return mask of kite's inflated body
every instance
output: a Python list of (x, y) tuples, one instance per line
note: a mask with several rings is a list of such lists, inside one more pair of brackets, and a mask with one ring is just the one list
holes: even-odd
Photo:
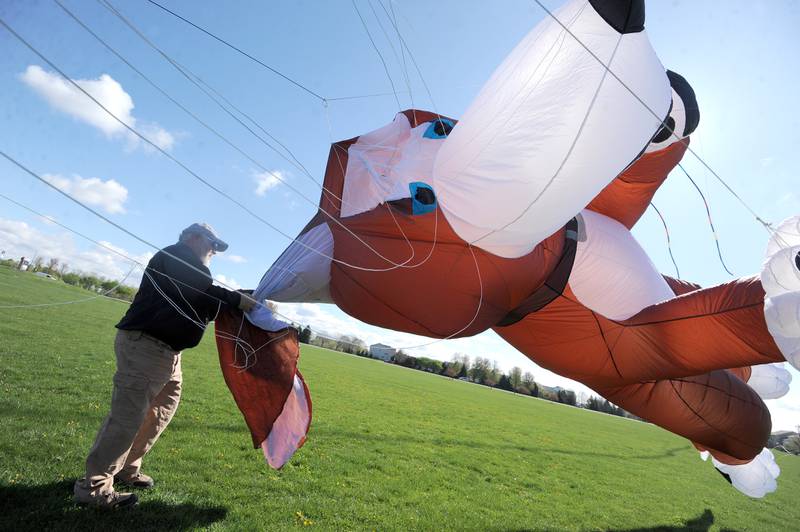
[[(581, 382), (628, 411), (693, 441), (741, 491), (757, 497), (775, 489), (777, 467), (762, 453), (771, 429), (770, 414), (762, 400), (786, 393), (790, 374), (778, 366), (760, 366), (800, 358), (800, 264), (796, 258), (800, 240), (797, 220), (788, 222), (771, 242), (763, 278), (744, 278), (709, 288), (662, 276), (630, 233), (660, 185), (684, 155), (700, 118), (693, 92), (682, 76), (663, 70), (643, 31), (642, 2), (573, 1), (554, 14), (561, 24), (548, 19), (532, 32), (497, 70), (460, 122), (425, 111), (405, 110), (382, 129), (332, 145), (318, 213), (268, 271), (254, 295), (261, 300), (333, 302), (350, 315), (374, 325), (437, 338), (470, 336), (491, 328), (538, 365)], [(250, 313), (249, 322), (270, 329), (268, 310)], [(281, 386), (290, 389), (292, 366)], [(592, 48), (590, 55), (570, 35)]]

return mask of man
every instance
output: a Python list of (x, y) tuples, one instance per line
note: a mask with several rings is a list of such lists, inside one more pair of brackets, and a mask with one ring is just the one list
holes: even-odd
[(195, 346), (200, 342), (207, 323), (215, 318), (222, 305), (231, 305), (245, 311), (252, 309), (256, 302), (245, 294), (214, 286), (208, 266), (213, 255), (226, 250), (228, 246), (206, 223), (194, 223), (182, 232), (178, 243), (162, 249), (149, 261), (138, 292), (124, 317), (117, 325), (115, 348), (117, 363), (110, 412), (100, 429), (87, 459), (85, 476), (74, 484), (75, 502), (85, 504), (115, 508), (135, 505), (137, 500), (136, 494), (116, 492), (113, 487), (114, 482), (140, 488), (151, 488), (154, 480), (141, 472), (142, 457), (149, 451), (176, 411), (181, 393), (181, 350)]

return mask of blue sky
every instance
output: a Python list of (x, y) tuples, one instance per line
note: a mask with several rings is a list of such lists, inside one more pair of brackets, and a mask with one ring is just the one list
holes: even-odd
[[(329, 101), (324, 102), (141, 0), (111, 2), (155, 43), (254, 118), (289, 148), (317, 180), (321, 180), (330, 141), (355, 136), (388, 123), (399, 108), (383, 67), (350, 0), (282, 2), (195, 2), (164, 0), (165, 5), (224, 37)], [(230, 244), (230, 250), (215, 259), (211, 270), (230, 284), (251, 288), (290, 241), (203, 186), (165, 157), (130, 136), (89, 102), (66, 101), (53, 70), (4, 30), (0, 30), (0, 149), (79, 197), (131, 231), (161, 246), (173, 243), (181, 229), (197, 219), (211, 223)], [(697, 91), (702, 117), (691, 146), (757, 214), (774, 223), (800, 212), (800, 197), (793, 150), (800, 125), (800, 103), (797, 98), (800, 4), (793, 1), (649, 1), (646, 29), (663, 65), (684, 75)], [(235, 197), (287, 235), (295, 235), (314, 213), (320, 187), (283, 158), (278, 157), (217, 107), (97, 1), (62, 0), (66, 6), (145, 74), (268, 169), (282, 175), (300, 194), (262, 175), (260, 169), (187, 116), (104, 48), (51, 1), (29, 2), (10, 0), (0, 5), (0, 16), (71, 77), (104, 92), (110, 105), (198, 174)], [(388, 68), (403, 109), (413, 106), (459, 117), (496, 65), (545, 14), (533, 1), (396, 1), (391, 3), (401, 31), (433, 96), (432, 102), (406, 54), (410, 91), (405, 81), (402, 54), (379, 1), (355, 1)], [(701, 198), (683, 175), (675, 171), (653, 201), (666, 218), (681, 277), (709, 286), (730, 279), (720, 263)], [(119, 278), (130, 268), (123, 261), (0, 199), (0, 246), (11, 256), (35, 253), (59, 256), (75, 267)], [(683, 162), (708, 199), (725, 261), (737, 277), (758, 273), (768, 235), (743, 205), (690, 155)], [(0, 192), (130, 255), (145, 259), (152, 250), (89, 214), (5, 161), (0, 159)], [(449, 359), (456, 351), (495, 359), (505, 368), (518, 365), (546, 384), (583, 388), (538, 368), (491, 333), (474, 338), (434, 343), (411, 353)], [(281, 311), (325, 330), (354, 333), (371, 343), (379, 340), (403, 348), (431, 341), (362, 325), (330, 306), (282, 305)], [(634, 233), (662, 271), (674, 275), (660, 219), (648, 211)], [(796, 390), (772, 405), (776, 429), (800, 425), (800, 394)], [(383, 96), (342, 100), (335, 98), (389, 93)], [(545, 1), (552, 10), (562, 2)]]

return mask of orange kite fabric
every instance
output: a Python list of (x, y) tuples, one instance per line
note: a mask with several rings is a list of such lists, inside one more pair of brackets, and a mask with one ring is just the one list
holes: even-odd
[[(238, 310), (229, 309), (220, 312), (215, 322), (216, 338), (221, 369), (226, 383), (243, 415), (251, 434), (254, 447), (262, 447), (267, 452), (265, 444), (276, 422), (284, 410), (297, 377), (302, 383), (302, 376), (297, 369), (299, 346), (297, 331), (291, 328), (270, 332), (251, 325)], [(297, 429), (303, 434), (296, 443), (296, 449), (303, 445), (310, 421), (311, 409), (310, 396), (303, 383), (309, 421)]]
[[(585, 384), (612, 402), (642, 418), (688, 438), (724, 463), (735, 464), (751, 461), (765, 445), (771, 429), (770, 413), (759, 396), (746, 385), (750, 365), (785, 361), (767, 329), (764, 317), (764, 293), (757, 278), (745, 278), (706, 290), (686, 281), (664, 277), (676, 298), (645, 308), (627, 320), (611, 320), (581, 304), (567, 285), (562, 294), (541, 309), (506, 327), (496, 326), (526, 298), (540, 290), (553, 273), (564, 249), (565, 231), (561, 229), (521, 259), (505, 259), (468, 245), (455, 234), (440, 210), (413, 216), (408, 201), (395, 201), (357, 215), (339, 219), (342, 225), (331, 224), (336, 262), (331, 265), (330, 295), (340, 308), (363, 321), (383, 327), (439, 338), (473, 335), (489, 327), (539, 365)], [(587, 207), (630, 227), (643, 215), (656, 191), (687, 150), (688, 138), (657, 151), (646, 153), (604, 189)], [(347, 167), (347, 145), (331, 150), (336, 163), (329, 164), (325, 187), (330, 197), (342, 195), (342, 170)], [(405, 111), (413, 128), (422, 120), (436, 120), (428, 113)], [(324, 196), (320, 206), (336, 216), (340, 205)], [(404, 267), (393, 267), (383, 257), (399, 264), (414, 256)], [(378, 253), (364, 251), (364, 241)]]

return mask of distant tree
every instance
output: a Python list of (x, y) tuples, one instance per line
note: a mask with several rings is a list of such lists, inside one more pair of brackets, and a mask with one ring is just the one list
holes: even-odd
[(337, 342), (336, 349), (340, 351), (355, 354), (363, 350), (366, 346), (363, 340), (355, 336), (349, 335), (342, 335)]
[(500, 379), (503, 374), (498, 371), (492, 371), (491, 368), (484, 377), (482, 383), (483, 385), (487, 386), (492, 387), (496, 386)]
[(47, 265), (44, 269), (46, 272), (52, 275), (58, 275), (58, 270), (59, 260), (56, 258), (50, 258), (47, 263)]
[(409, 368), (416, 369), (419, 367), (416, 358), (412, 356), (408, 355), (402, 350), (398, 350), (393, 357), (394, 363)]
[(132, 301), (136, 294), (137, 291), (138, 290), (132, 287), (120, 284), (115, 288), (114, 292), (115, 296), (125, 300)]
[(443, 370), (441, 374), (448, 377), (453, 378), (457, 377), (460, 369), (460, 364), (455, 362), (451, 361), (443, 363)]
[(337, 342), (335, 340), (318, 335), (317, 335), (309, 342), (313, 345), (328, 349), (335, 350)]
[(800, 435), (793, 435), (784, 440), (783, 445), (784, 449), (789, 452), (796, 455), (800, 455)]
[(533, 374), (529, 372), (525, 372), (522, 376), (522, 385), (532, 390), (535, 384), (535, 380)]
[(97, 277), (93, 275), (88, 274), (86, 275), (82, 275), (81, 278), (80, 285), (84, 288), (88, 290), (97, 291), (101, 289), (102, 280)]
[(496, 386), (500, 379), (503, 374), (496, 360), (492, 360), (490, 364), (489, 371), (485, 379), (484, 380), (484, 384), (488, 386)]
[(557, 394), (548, 390), (544, 390), (540, 389), (539, 391), (539, 395), (538, 395), (540, 398), (555, 402), (558, 402)]
[(497, 387), (501, 389), (510, 391), (514, 391), (516, 389), (512, 385), (509, 376), (503, 373), (498, 383)]
[(31, 261), (31, 265), (28, 270), (28, 271), (35, 272), (41, 271), (43, 263), (43, 258), (38, 256), (37, 256)]
[(598, 411), (602, 411), (602, 404), (600, 399), (593, 395), (589, 397), (586, 403), (586, 408), (592, 410)]
[(481, 357), (476, 357), (469, 371), (469, 376), (473, 382), (484, 383), (490, 371), (490, 362), (488, 359)]
[(532, 388), (528, 388), (530, 389), (530, 394), (534, 397), (539, 397), (540, 393), (538, 385), (534, 382)]
[(523, 385), (523, 376), (521, 368), (515, 366), (511, 370), (508, 376), (511, 385), (513, 389), (517, 389)]
[(311, 340), (312, 332), (311, 328), (309, 326), (305, 326), (305, 327), (301, 329), (299, 335), (298, 340), (302, 343), (309, 344)]
[(443, 368), (443, 364), (441, 361), (432, 359), (427, 357), (417, 357), (417, 363), (420, 369), (424, 371), (438, 374), (442, 372)]
[(455, 357), (462, 365), (467, 375), (472, 365), (471, 359), (468, 355), (461, 353), (457, 353)]
[(573, 391), (560, 389), (557, 393), (558, 402), (570, 405), (575, 406), (577, 402), (576, 394)]
[(62, 275), (62, 280), (66, 283), (72, 285), (76, 285), (76, 286), (80, 285), (80, 277), (77, 273), (69, 272)]

